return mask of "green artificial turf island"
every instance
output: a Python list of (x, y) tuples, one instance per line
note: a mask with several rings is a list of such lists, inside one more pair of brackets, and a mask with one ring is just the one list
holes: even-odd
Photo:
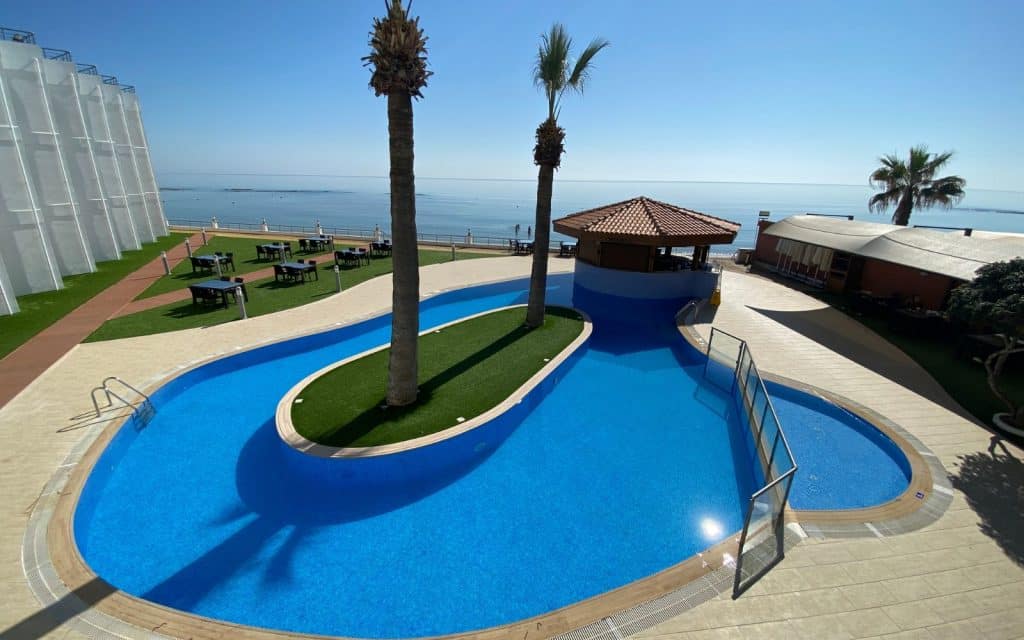
[(543, 327), (531, 331), (524, 326), (525, 306), (495, 312), (422, 335), (419, 341), (419, 396), (417, 402), (407, 407), (384, 409), (389, 349), (381, 350), (335, 369), (311, 383), (300, 395), (303, 401), (292, 405), (292, 419), (297, 432), (312, 441), (334, 447), (364, 447), (396, 443), (435, 433), (459, 424), (458, 418), (471, 419), (498, 405), (571, 343), (583, 330), (583, 319), (575, 310), (549, 306)]
[(24, 295), (17, 298), (21, 310), (16, 314), (0, 317), (0, 357), (4, 357), (29, 339), (65, 316), (83, 303), (159, 256), (161, 252), (180, 244), (189, 234), (174, 233), (145, 245), (139, 250), (123, 252), (121, 259), (97, 263), (97, 272), (63, 277), (64, 288), (60, 290)]
[[(193, 305), (190, 297), (185, 300), (108, 320), (84, 341), (91, 342), (154, 334), (231, 322), (239, 318), (239, 311), (233, 303), (226, 308), (207, 304)], [(273, 277), (245, 282), (249, 298), (246, 306), (248, 316), (253, 317), (292, 308), (322, 299), (337, 292), (332, 260), (318, 262), (319, 280), (311, 280), (304, 283), (277, 282)], [(390, 273), (392, 269), (392, 258), (373, 258), (369, 265), (341, 267), (342, 289), (347, 289), (371, 278)], [(423, 266), (451, 261), (451, 250), (419, 250), (419, 264)], [(492, 257), (497, 254), (459, 252), (457, 260)], [(271, 267), (275, 262), (267, 260), (260, 267)], [(217, 278), (206, 274), (199, 281)], [(180, 289), (188, 288), (186, 283), (177, 283)], [(251, 244), (255, 240), (244, 239)], [(234, 272), (226, 274), (234, 278)]]

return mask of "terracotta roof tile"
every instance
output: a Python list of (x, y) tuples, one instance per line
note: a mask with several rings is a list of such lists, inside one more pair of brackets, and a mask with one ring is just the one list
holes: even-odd
[(649, 241), (661, 241), (665, 243), (691, 244), (732, 242), (741, 225), (724, 219), (641, 196), (636, 198), (572, 214), (554, 221), (556, 231), (575, 236), (586, 233), (610, 236), (630, 236)]

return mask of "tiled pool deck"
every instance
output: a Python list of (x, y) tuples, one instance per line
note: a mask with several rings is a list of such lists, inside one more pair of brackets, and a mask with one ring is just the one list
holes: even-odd
[[(790, 550), (784, 561), (737, 601), (723, 594), (689, 610), (675, 604), (658, 617), (666, 621), (637, 634), (642, 637), (689, 638), (847, 638), (880, 636), (898, 638), (1014, 638), (1024, 636), (1024, 568), (1024, 516), (1021, 512), (1022, 450), (992, 439), (989, 433), (958, 413), (943, 390), (901, 352), (845, 316), (800, 293), (755, 276), (726, 272), (724, 302), (714, 315), (714, 324), (747, 340), (761, 369), (842, 395), (889, 419), (928, 448), (951, 475), (951, 504), (938, 521), (916, 531), (895, 536), (809, 539)], [(26, 550), (24, 565), (21, 547), (34, 506), (57, 500), (47, 483), (86, 433), (103, 428), (68, 420), (92, 407), (87, 394), (103, 377), (114, 374), (143, 387), (208, 357), (379, 313), (390, 305), (390, 280), (386, 277), (363, 284), (321, 302), (240, 323), (75, 347), (0, 411), (0, 637), (93, 637), (80, 621), (68, 625), (69, 604), (42, 607), (30, 588), (25, 573), (47, 576), (45, 550), (35, 547)], [(429, 266), (422, 271), (421, 290), (426, 293), (529, 274), (529, 260), (501, 258)], [(118, 628), (116, 633), (124, 637), (154, 637), (161, 624), (157, 620), (150, 629)], [(693, 599), (708, 600), (712, 578), (694, 586)], [(572, 261), (552, 260), (552, 272), (572, 270)], [(604, 625), (613, 637), (633, 631), (629, 626)], [(88, 600), (106, 595), (93, 586), (79, 595)], [(696, 329), (707, 337), (711, 325), (698, 322)]]

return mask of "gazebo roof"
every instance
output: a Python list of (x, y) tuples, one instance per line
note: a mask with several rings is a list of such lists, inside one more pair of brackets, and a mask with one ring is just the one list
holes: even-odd
[(572, 214), (554, 221), (554, 230), (575, 237), (587, 234), (638, 244), (664, 246), (691, 246), (732, 243), (739, 230), (740, 224), (703, 213), (640, 196), (632, 199)]

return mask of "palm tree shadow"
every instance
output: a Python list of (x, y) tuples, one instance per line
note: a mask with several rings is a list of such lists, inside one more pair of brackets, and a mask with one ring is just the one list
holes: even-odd
[(993, 436), (988, 452), (979, 452), (958, 456), (957, 473), (951, 475), (951, 481), (954, 487), (965, 495), (968, 503), (981, 520), (979, 528), (982, 533), (993, 539), (1008, 557), (1019, 566), (1024, 566), (1024, 534), (1021, 529), (1021, 524), (1024, 520), (1024, 491), (1021, 487), (1021, 480), (1024, 476), (1024, 463), (1007, 448), (999, 436)]
[[(896, 346), (886, 342), (891, 351), (876, 350), (859, 338), (857, 333), (870, 330), (859, 325), (854, 319), (847, 317), (838, 310), (828, 307), (811, 310), (791, 311), (758, 308), (747, 306), (752, 310), (888, 379), (893, 382), (975, 423), (978, 421), (952, 399), (939, 384), (909, 357), (901, 353), (902, 357), (894, 357), (893, 353), (900, 350)], [(853, 326), (857, 324), (857, 330), (848, 334), (843, 328)]]

